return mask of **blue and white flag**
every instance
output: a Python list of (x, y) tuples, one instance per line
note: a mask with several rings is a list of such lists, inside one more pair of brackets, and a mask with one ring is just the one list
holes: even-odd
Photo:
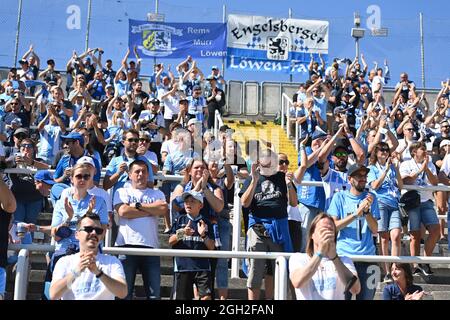
[(290, 73), (305, 72), (312, 53), (314, 58), (317, 61), (319, 52), (326, 62), (328, 56), (328, 41), (329, 23), (325, 21), (290, 19), (282, 19), (258, 16), (228, 15), (227, 49), (227, 67), (235, 69), (283, 72)]
[(205, 58), (221, 58), (226, 56), (226, 24), (222, 23), (170, 23), (152, 22), (135, 20), (129, 19), (129, 43), (130, 53), (136, 44), (138, 54), (142, 58), (150, 58), (157, 57), (185, 59), (190, 54), (194, 59)]

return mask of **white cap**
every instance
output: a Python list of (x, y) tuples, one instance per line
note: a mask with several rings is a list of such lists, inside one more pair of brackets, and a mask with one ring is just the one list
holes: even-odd
[(182, 200), (185, 201), (188, 197), (192, 197), (197, 200), (201, 202), (203, 205), (203, 195), (199, 192), (191, 190), (192, 191), (186, 192), (185, 191), (182, 195)]
[(442, 140), (439, 147), (441, 148), (445, 146), (450, 145), (450, 140), (446, 139)]
[(92, 157), (88, 156), (84, 156), (79, 159), (78, 158), (77, 164), (88, 164), (95, 168), (96, 168), (95, 163)]
[(188, 124), (186, 125), (190, 126), (191, 124), (195, 124), (199, 122), (196, 118), (191, 118), (188, 122)]

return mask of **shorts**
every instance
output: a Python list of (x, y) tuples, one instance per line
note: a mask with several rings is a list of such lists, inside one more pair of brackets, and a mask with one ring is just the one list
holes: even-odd
[(401, 229), (402, 227), (400, 212), (398, 207), (393, 207), (383, 203), (379, 202), (379, 208), (380, 220), (378, 220), (378, 232), (385, 232), (390, 231), (394, 229)]
[(419, 207), (408, 211), (409, 218), (408, 229), (410, 231), (419, 231), (421, 227), (421, 223), (426, 226), (433, 225), (438, 225), (439, 223), (436, 212), (434, 208), (433, 200), (428, 200), (428, 201), (421, 203)]
[(209, 271), (196, 271), (192, 272), (175, 272), (175, 294), (174, 299), (179, 300), (192, 300), (194, 297), (193, 289), (193, 285), (195, 284), (200, 298), (212, 295), (211, 284), (211, 279)]
[[(247, 231), (247, 251), (252, 252), (282, 252), (285, 250), (281, 244), (276, 244), (272, 241), (270, 237), (266, 237), (258, 235), (252, 228)], [(262, 281), (264, 277), (266, 269), (266, 259), (248, 259), (248, 267), (249, 273), (247, 283), (247, 288), (254, 288), (258, 289), (261, 287)], [(272, 274), (275, 268), (273, 259), (270, 264), (272, 269)]]

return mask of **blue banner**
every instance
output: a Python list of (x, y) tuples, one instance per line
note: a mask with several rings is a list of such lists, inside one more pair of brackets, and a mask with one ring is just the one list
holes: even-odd
[(132, 53), (134, 46), (136, 46), (138, 54), (141, 58), (151, 58), (155, 57), (168, 58), (185, 58), (189, 55), (196, 59), (203, 58), (220, 58), (226, 56), (226, 24), (222, 23), (170, 23), (152, 22), (135, 20), (129, 19), (129, 48)]

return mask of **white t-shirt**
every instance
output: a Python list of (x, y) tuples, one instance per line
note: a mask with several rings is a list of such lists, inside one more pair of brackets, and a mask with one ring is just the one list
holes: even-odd
[[(401, 176), (410, 175), (419, 171), (422, 165), (415, 162), (416, 160), (412, 159), (407, 161), (402, 162), (400, 166), (400, 172)], [(426, 173), (422, 171), (422, 173), (418, 175), (414, 184), (420, 186), (430, 186), (431, 184), (429, 181)], [(433, 195), (433, 191), (427, 191), (419, 190), (420, 195), (421, 199), (421, 203), (434, 199)], [(431, 172), (435, 175), (437, 175), (436, 169), (430, 158), (428, 163), (428, 167)], [(407, 191), (403, 189), (402, 194)]]
[(288, 205), (287, 209), (288, 213), (288, 220), (291, 220), (301, 222), (303, 221), (303, 218), (301, 214), (298, 206), (293, 207), (289, 205)]
[[(408, 147), (403, 151), (402, 156), (402, 161), (410, 160), (412, 157), (410, 153), (409, 147)], [(406, 143), (405, 139), (399, 139), (398, 141), (399, 143), (397, 149), (396, 147), (396, 152), (400, 152), (401, 151), (405, 148), (406, 144)], [(409, 142), (409, 146), (410, 146), (412, 142)]]
[(164, 119), (172, 119), (172, 117), (178, 115), (179, 111), (180, 111), (179, 104), (179, 98), (176, 96), (169, 95), (169, 96), (162, 100), (162, 101), (164, 105)]
[(168, 154), (173, 154), (174, 152), (178, 150), (178, 145), (172, 140), (167, 140), (163, 142), (161, 148), (161, 155), (162, 153), (162, 152), (166, 152)]
[(380, 84), (379, 94), (383, 94), (383, 87), (385, 83), (384, 78), (379, 76), (374, 76), (373, 80), (372, 81), (372, 92), (373, 94), (375, 90), (378, 86)]
[[(96, 278), (94, 274), (87, 269), (85, 269), (72, 283), (69, 290), (66, 291), (61, 298), (61, 300), (114, 300), (115, 296), (110, 292), (99, 278)], [(125, 276), (122, 264), (117, 257), (98, 253), (96, 257), (98, 269), (100, 269), (108, 276), (115, 279), (121, 278), (125, 282)], [(65, 256), (58, 260), (55, 266), (53, 273), (52, 283), (64, 278), (68, 274), (76, 267), (80, 259), (80, 253)]]
[[(346, 284), (338, 277), (338, 274), (333, 262), (327, 258), (323, 258), (317, 270), (311, 279), (306, 285), (301, 288), (295, 288), (296, 296), (297, 300), (344, 300), (345, 298), (344, 292)], [(298, 268), (305, 267), (309, 262), (311, 258), (305, 253), (296, 253), (289, 259), (289, 269), (291, 273)], [(342, 256), (340, 258), (342, 262), (352, 273), (356, 275), (356, 271), (352, 261), (349, 257)]]
[[(115, 246), (130, 245), (137, 245), (155, 248), (159, 248), (158, 231), (158, 217), (154, 216), (148, 216), (139, 218), (130, 219), (119, 217), (119, 228)], [(141, 189), (127, 188), (120, 188), (115, 192), (113, 201), (114, 207), (119, 204), (126, 204), (139, 202), (143, 204), (153, 203), (157, 200), (166, 200), (164, 194), (159, 190), (147, 188), (142, 190)]]
[(152, 165), (158, 166), (158, 161), (157, 156), (153, 151), (147, 150), (147, 151), (144, 155), (144, 157), (146, 157)]
[[(96, 196), (101, 198), (105, 201), (107, 208), (108, 212), (113, 212), (111, 196), (102, 188), (100, 188), (96, 186), (94, 186), (94, 187), (88, 190), (87, 189), (88, 194)], [(62, 199), (66, 198), (69, 193), (73, 191), (73, 187), (70, 187), (63, 190), (60, 197)]]

